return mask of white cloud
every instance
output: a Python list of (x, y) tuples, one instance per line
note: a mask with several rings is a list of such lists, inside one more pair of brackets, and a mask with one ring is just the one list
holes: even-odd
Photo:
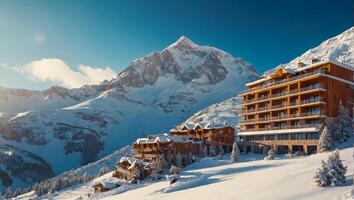
[(38, 33), (40, 32), (36, 33), (33, 35), (33, 37), (35, 42), (40, 43), (40, 44), (45, 42), (46, 40), (46, 35), (43, 33)]
[(109, 67), (105, 68), (96, 68), (84, 65), (79, 65), (78, 71), (71, 69), (65, 62), (60, 59), (56, 58), (45, 58), (40, 60), (34, 61), (23, 66), (22, 71), (29, 75), (33, 78), (40, 81), (47, 81), (55, 83), (65, 87), (71, 88), (75, 88), (80, 87), (86, 84), (96, 84), (100, 82), (105, 80), (109, 80), (117, 76), (117, 73), (110, 69)]

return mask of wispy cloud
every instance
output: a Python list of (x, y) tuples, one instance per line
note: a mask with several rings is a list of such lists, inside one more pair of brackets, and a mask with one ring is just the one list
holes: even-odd
[(71, 88), (75, 88), (80, 87), (86, 84), (96, 84), (100, 82), (105, 80), (109, 80), (117, 76), (117, 73), (108, 67), (104, 68), (98, 68), (85, 65), (80, 65), (77, 71), (74, 70), (62, 60), (57, 58), (45, 58), (40, 60), (34, 61), (25, 65), (21, 69), (21, 71), (27, 74), (31, 77), (36, 80), (43, 81), (48, 81), (66, 87)]

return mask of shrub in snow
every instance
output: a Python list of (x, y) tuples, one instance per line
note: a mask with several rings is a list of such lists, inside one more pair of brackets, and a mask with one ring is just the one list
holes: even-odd
[(318, 187), (324, 187), (330, 185), (331, 183), (330, 177), (328, 173), (329, 169), (328, 171), (327, 163), (326, 162), (322, 160), (321, 163), (321, 167), (317, 169), (316, 174), (315, 172), (314, 180)]
[(239, 150), (236, 140), (235, 140), (233, 144), (231, 156), (230, 157), (230, 161), (233, 162), (237, 162), (239, 159)]
[(321, 133), (319, 141), (320, 148), (320, 152), (328, 151), (332, 149), (334, 146), (333, 140), (332, 139), (332, 135), (329, 131), (327, 127), (327, 125), (325, 125)]
[(343, 106), (341, 100), (340, 103), (338, 112), (338, 116), (335, 122), (334, 127), (335, 128), (334, 131), (335, 140), (341, 142), (343, 142), (347, 140), (353, 133), (352, 120), (349, 114), (349, 111)]
[(339, 151), (337, 149), (336, 151), (329, 155), (327, 162), (322, 161), (322, 163), (321, 168), (318, 169), (314, 177), (315, 183), (317, 183), (317, 186), (322, 187), (324, 187), (333, 184), (337, 186), (338, 185), (345, 182), (346, 167), (344, 167), (340, 159)]
[(271, 149), (268, 151), (268, 155), (263, 159), (268, 160), (274, 160), (274, 155), (275, 153), (273, 149)]
[(329, 157), (327, 162), (327, 166), (329, 171), (328, 173), (331, 178), (331, 180), (334, 185), (338, 185), (342, 183), (345, 183), (345, 175), (347, 170), (346, 167), (344, 167), (341, 160), (340, 159), (340, 155), (338, 150), (334, 151)]

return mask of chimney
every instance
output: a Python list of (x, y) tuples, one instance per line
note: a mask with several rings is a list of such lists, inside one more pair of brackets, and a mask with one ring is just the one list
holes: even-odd
[(302, 62), (298, 62), (298, 68), (301, 68), (306, 66), (306, 64)]
[(312, 60), (312, 64), (318, 63), (319, 61), (319, 59), (317, 58), (313, 58)]

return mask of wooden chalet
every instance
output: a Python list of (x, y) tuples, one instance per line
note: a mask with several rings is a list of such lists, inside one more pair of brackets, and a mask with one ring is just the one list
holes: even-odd
[(159, 135), (151, 135), (146, 138), (140, 138), (136, 140), (133, 145), (134, 153), (134, 157), (140, 159), (151, 162), (158, 161), (163, 161), (166, 165), (176, 164), (177, 155), (181, 156), (182, 161), (183, 165), (188, 165), (192, 156), (201, 156), (203, 148), (202, 143), (197, 141), (192, 140), (184, 136), (175, 136), (168, 134), (163, 134)]
[(92, 186), (94, 194), (95, 193), (100, 193), (105, 192), (118, 187), (120, 186), (116, 181), (108, 180), (104, 181), (103, 181), (96, 183)]
[(119, 162), (117, 162), (116, 166), (114, 174), (113, 172), (113, 177), (129, 181), (132, 181), (133, 179), (142, 180), (149, 176), (150, 175), (152, 171), (149, 165), (149, 163), (139, 159), (132, 157), (122, 157)]
[(235, 128), (234, 128), (226, 123), (216, 123), (208, 124), (199, 123), (195, 124), (186, 124), (179, 128), (170, 130), (171, 135), (178, 136), (185, 136), (193, 140), (198, 141), (202, 141), (204, 145), (206, 145), (208, 152), (211, 147), (217, 147), (221, 146), (225, 152), (229, 152), (232, 150), (232, 146), (235, 138)]

